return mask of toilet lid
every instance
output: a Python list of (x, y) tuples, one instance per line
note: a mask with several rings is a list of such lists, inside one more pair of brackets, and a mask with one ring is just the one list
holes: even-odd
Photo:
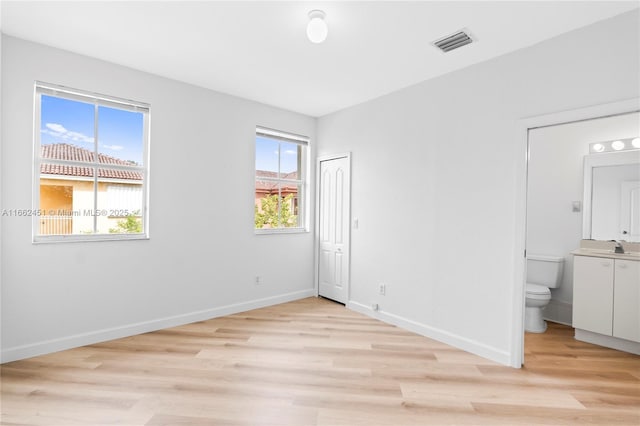
[(550, 291), (548, 287), (542, 285), (529, 283), (526, 283), (526, 293), (530, 294), (539, 295), (550, 295)]

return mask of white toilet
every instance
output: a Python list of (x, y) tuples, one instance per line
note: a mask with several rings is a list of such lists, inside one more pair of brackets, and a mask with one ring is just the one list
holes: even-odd
[(527, 255), (527, 281), (525, 287), (526, 294), (525, 311), (525, 332), (541, 333), (545, 332), (547, 327), (546, 323), (543, 319), (542, 312), (551, 299), (551, 293), (549, 289), (559, 287), (562, 281), (564, 259), (559, 257), (540, 255)]

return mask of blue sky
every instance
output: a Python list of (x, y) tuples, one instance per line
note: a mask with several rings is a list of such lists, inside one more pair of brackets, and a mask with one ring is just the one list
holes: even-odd
[(297, 155), (298, 145), (294, 143), (290, 143), (276, 140), (260, 136), (256, 136), (256, 169), (277, 172), (278, 170), (278, 156), (280, 153), (280, 172), (287, 173), (297, 171)]
[[(72, 144), (93, 151), (95, 139), (94, 132), (94, 105), (77, 101), (42, 95), (41, 108), (41, 145), (61, 143)], [(139, 164), (143, 164), (143, 117), (141, 113), (100, 106), (98, 117), (99, 122), (98, 149), (99, 153)]]

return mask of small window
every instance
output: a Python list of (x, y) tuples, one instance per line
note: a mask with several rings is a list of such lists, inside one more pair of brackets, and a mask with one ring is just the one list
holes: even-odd
[(34, 208), (34, 242), (148, 238), (148, 213), (147, 202), (148, 166), (149, 106), (145, 104), (40, 83), (36, 83), (35, 91)]
[(287, 232), (297, 232), (304, 231), (306, 226), (304, 212), (306, 204), (306, 179), (308, 138), (306, 137), (259, 127), (256, 129), (255, 152), (255, 189), (254, 218), (256, 233)]

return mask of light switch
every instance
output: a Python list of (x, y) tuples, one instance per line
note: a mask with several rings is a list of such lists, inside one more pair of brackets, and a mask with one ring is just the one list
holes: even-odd
[(581, 212), (581, 201), (573, 201), (572, 204), (572, 212)]
[(354, 218), (353, 221), (353, 229), (358, 229), (358, 227), (359, 223), (358, 218)]

